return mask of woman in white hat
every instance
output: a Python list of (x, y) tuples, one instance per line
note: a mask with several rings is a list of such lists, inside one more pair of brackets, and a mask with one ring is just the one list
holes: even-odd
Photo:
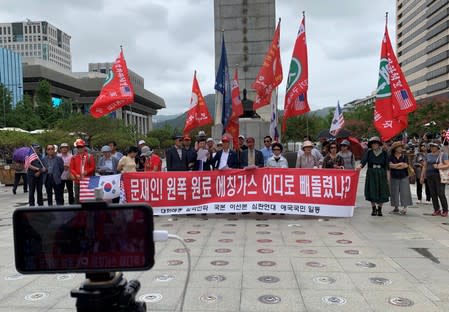
[(365, 199), (371, 202), (372, 210), (371, 216), (382, 216), (382, 207), (383, 203), (388, 202), (390, 193), (389, 190), (387, 175), (388, 163), (389, 165), (387, 152), (382, 149), (381, 141), (379, 137), (372, 137), (368, 143), (368, 150), (363, 157), (360, 164), (357, 168), (357, 170), (361, 170), (366, 165), (368, 165), (365, 184)]
[(296, 168), (318, 168), (318, 167), (320, 163), (319, 159), (314, 155), (313, 156), (312, 150), (314, 147), (313, 143), (310, 141), (304, 141), (303, 145), (302, 146), (303, 153), (299, 154), (298, 152), (298, 155), (296, 163)]

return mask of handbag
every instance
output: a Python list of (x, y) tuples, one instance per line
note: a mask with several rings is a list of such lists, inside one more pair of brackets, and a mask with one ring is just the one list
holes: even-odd
[(409, 181), (410, 184), (415, 184), (416, 182), (416, 175), (414, 170), (410, 164), (407, 168)]
[[(443, 184), (449, 184), (449, 168), (445, 169), (439, 169), (439, 172), (442, 185)], [(440, 153), (440, 155), (438, 159), (437, 163), (443, 163), (442, 160), (443, 153)]]

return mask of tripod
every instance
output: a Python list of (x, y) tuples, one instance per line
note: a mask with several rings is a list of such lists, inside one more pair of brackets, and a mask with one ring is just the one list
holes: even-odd
[(77, 312), (98, 312), (102, 311), (121, 312), (146, 312), (146, 304), (143, 302), (136, 302), (135, 297), (140, 288), (140, 282), (136, 280), (132, 280), (128, 283), (121, 273), (111, 273), (94, 273), (86, 274), (86, 279), (80, 287), (71, 291), (71, 297), (77, 298), (76, 303)]

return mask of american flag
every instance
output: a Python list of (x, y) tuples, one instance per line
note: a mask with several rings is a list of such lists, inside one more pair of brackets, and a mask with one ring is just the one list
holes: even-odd
[(338, 102), (337, 105), (331, 125), (329, 132), (334, 136), (336, 136), (338, 133), (343, 127), (345, 122), (344, 121), (343, 113)]
[(413, 104), (408, 95), (407, 91), (403, 89), (394, 92), (394, 95), (398, 102), (401, 110), (405, 110), (413, 106)]
[(95, 189), (98, 184), (94, 182), (94, 177), (87, 177), (80, 180), (80, 202), (88, 201), (91, 200), (95, 200)]
[(24, 162), (25, 169), (28, 169), (30, 165), (33, 161), (38, 159), (38, 157), (34, 150), (31, 148), (30, 148), (28, 153), (25, 157)]

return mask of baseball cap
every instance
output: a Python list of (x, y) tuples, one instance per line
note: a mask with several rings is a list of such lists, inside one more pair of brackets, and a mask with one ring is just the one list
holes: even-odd
[(214, 142), (214, 139), (210, 137), (207, 139), (207, 142), (211, 142), (210, 141)]
[(246, 138), (242, 135), (240, 135), (238, 136), (239, 140), (241, 137), (244, 141), (245, 139)]
[(143, 140), (139, 140), (138, 142), (138, 146), (139, 145), (147, 143)]
[(65, 147), (69, 147), (68, 143), (61, 143), (60, 148)]

